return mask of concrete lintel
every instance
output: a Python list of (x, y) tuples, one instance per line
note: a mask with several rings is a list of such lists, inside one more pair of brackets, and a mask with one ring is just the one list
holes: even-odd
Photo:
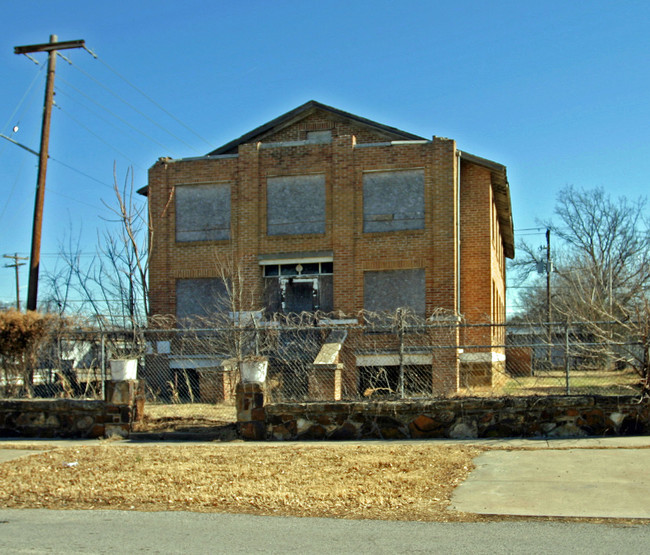
[(485, 363), (504, 362), (506, 358), (505, 354), (500, 353), (492, 351), (491, 352), (475, 353), (470, 352), (468, 353), (459, 353), (459, 359), (461, 363)]
[[(398, 366), (400, 363), (400, 358), (399, 354), (378, 354), (356, 355), (356, 366)], [(432, 354), (403, 354), (403, 364), (408, 365), (433, 365), (433, 358)]]

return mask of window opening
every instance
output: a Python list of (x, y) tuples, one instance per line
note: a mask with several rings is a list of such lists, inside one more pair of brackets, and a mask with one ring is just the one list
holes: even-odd
[(332, 284), (333, 262), (300, 262), (297, 263), (263, 265), (263, 277), (268, 278), (266, 287), (267, 309), (272, 312), (279, 311), (290, 313), (311, 312), (321, 310), (332, 311)]

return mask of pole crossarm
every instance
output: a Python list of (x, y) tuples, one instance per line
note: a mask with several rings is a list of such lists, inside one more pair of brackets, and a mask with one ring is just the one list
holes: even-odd
[(32, 45), (18, 46), (14, 47), (14, 54), (24, 54), (38, 52), (49, 52), (57, 50), (76, 48), (85, 48), (85, 40), (73, 40), (71, 41), (65, 41), (53, 43), (45, 43)]

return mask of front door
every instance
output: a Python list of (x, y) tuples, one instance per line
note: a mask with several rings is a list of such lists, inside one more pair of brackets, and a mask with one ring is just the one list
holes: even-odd
[(315, 307), (315, 291), (313, 279), (305, 279), (295, 278), (287, 280), (284, 299), (284, 311), (290, 313), (313, 312)]

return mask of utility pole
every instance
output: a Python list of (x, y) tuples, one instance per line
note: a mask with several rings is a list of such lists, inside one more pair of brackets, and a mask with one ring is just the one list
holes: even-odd
[(34, 214), (30, 263), (27, 310), (36, 310), (37, 304), (38, 282), (40, 259), (41, 234), (48, 154), (50, 125), (54, 94), (54, 84), (57, 50), (76, 48), (85, 48), (85, 42), (81, 40), (58, 42), (57, 35), (50, 35), (50, 43), (14, 47), (14, 54), (26, 54), (40, 52), (48, 52), (48, 65), (39, 156), (39, 164)]
[(552, 270), (551, 263), (551, 231), (549, 227), (546, 231), (546, 244), (547, 258), (546, 263), (547, 295), (547, 320), (550, 324), (552, 320), (551, 295), (551, 274)]
[(19, 274), (19, 266), (25, 265), (25, 263), (19, 263), (18, 260), (27, 260), (27, 257), (19, 257), (16, 252), (14, 255), (3, 255), (4, 258), (13, 259), (15, 263), (11, 264), (5, 264), (5, 267), (10, 268), (15, 268), (16, 297), (16, 309), (20, 312), (20, 297)]
[(548, 357), (549, 371), (552, 366), (552, 347), (553, 343), (552, 330), (552, 318), (551, 295), (551, 274), (552, 270), (551, 263), (551, 232), (550, 228), (547, 228), (546, 233), (546, 244), (547, 257), (546, 261), (547, 299), (547, 311), (548, 333)]

